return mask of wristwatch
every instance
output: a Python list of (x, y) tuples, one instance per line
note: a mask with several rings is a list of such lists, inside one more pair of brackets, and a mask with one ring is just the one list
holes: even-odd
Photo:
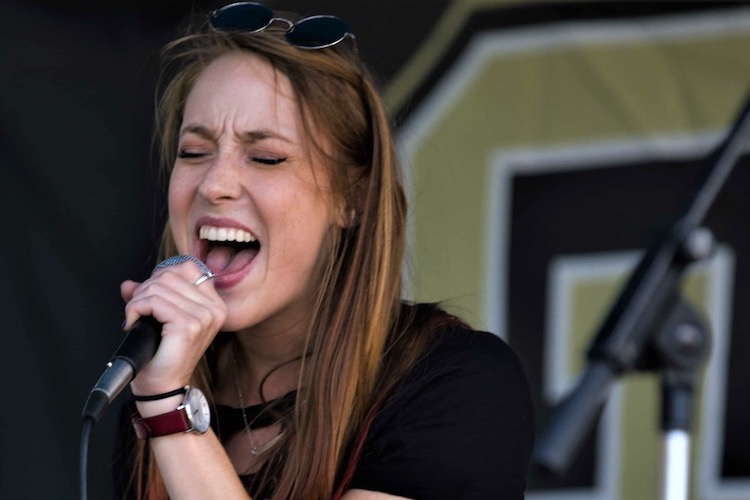
[(205, 433), (210, 425), (210, 409), (205, 396), (200, 389), (193, 387), (188, 387), (182, 402), (174, 411), (150, 417), (142, 417), (137, 413), (133, 416), (132, 421), (138, 439), (145, 439), (151, 437), (156, 437), (183, 432), (190, 432)]

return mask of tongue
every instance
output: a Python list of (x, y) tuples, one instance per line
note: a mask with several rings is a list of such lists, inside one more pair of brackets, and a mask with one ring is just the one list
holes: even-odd
[(237, 271), (249, 264), (258, 253), (258, 249), (254, 248), (243, 249), (238, 252), (234, 249), (228, 246), (220, 245), (214, 245), (208, 252), (205, 263), (210, 270), (216, 274), (229, 274)]

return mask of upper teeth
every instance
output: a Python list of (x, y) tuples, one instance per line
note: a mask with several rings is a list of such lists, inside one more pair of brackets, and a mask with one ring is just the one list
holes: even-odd
[(256, 238), (250, 233), (241, 229), (206, 226), (201, 226), (199, 230), (199, 238), (211, 241), (225, 241), (248, 242), (256, 241)]

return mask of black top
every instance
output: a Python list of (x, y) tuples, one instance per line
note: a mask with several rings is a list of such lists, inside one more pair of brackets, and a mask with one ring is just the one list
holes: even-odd
[(408, 374), (374, 421), (350, 487), (377, 491), (420, 500), (479, 499), (523, 499), (526, 473), (533, 445), (533, 410), (526, 378), (518, 359), (505, 342), (490, 333), (472, 331), (454, 327), (444, 333), (436, 346)]
[[(505, 342), (491, 333), (472, 331), (456, 325), (438, 332), (436, 342), (404, 378), (376, 416), (367, 435), (359, 461), (347, 489), (366, 489), (419, 500), (482, 499), (521, 499), (524, 494), (526, 473), (533, 445), (533, 410), (525, 374), (516, 356)], [(224, 440), (244, 427), (240, 410), (220, 406), (216, 415)], [(274, 402), (246, 408), (247, 417), (251, 420), (271, 403), (282, 413), (294, 404), (294, 392)], [(255, 421), (253, 428), (270, 423)], [(242, 477), (247, 485), (251, 477)]]

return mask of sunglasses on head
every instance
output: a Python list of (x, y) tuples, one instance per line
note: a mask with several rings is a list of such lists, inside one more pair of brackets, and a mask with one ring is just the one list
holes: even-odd
[(223, 7), (210, 14), (209, 24), (212, 29), (223, 32), (232, 31), (239, 31), (255, 33), (266, 29), (275, 21), (287, 23), (286, 39), (292, 44), (303, 49), (322, 49), (336, 45), (348, 37), (354, 38), (346, 22), (335, 16), (323, 15), (311, 16), (295, 22), (279, 17), (274, 17), (272, 10), (261, 4), (253, 2), (238, 2)]

